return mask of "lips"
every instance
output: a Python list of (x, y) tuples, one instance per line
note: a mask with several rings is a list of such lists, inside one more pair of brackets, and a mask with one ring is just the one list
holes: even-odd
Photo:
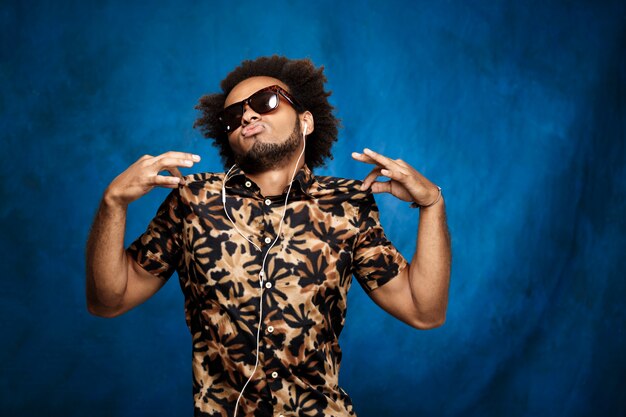
[(246, 137), (253, 136), (261, 132), (264, 128), (262, 124), (258, 123), (254, 123), (243, 128), (242, 131), (242, 136)]

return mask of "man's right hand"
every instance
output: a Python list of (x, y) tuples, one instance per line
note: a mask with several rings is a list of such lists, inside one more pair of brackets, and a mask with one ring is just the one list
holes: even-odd
[[(193, 164), (200, 161), (200, 156), (194, 154), (172, 151), (156, 156), (144, 155), (127, 169), (115, 178), (107, 188), (104, 194), (104, 200), (110, 204), (122, 206), (126, 206), (144, 195), (150, 191), (156, 186), (168, 188), (176, 188), (183, 180), (183, 176), (177, 167), (192, 167)], [(172, 176), (159, 175), (161, 171), (168, 171)]]
[[(158, 156), (143, 156), (112, 181), (105, 191), (103, 201), (99, 208), (88, 238), (86, 256), (86, 294), (88, 310), (93, 314), (104, 317), (113, 317), (123, 313), (148, 299), (166, 282), (144, 270), (124, 251), (124, 237), (126, 217), (126, 208), (128, 204), (146, 194), (155, 187), (177, 188), (183, 178), (178, 167), (190, 167), (200, 160), (199, 156), (188, 153), (170, 151)], [(163, 171), (167, 171), (173, 176), (158, 175)]]

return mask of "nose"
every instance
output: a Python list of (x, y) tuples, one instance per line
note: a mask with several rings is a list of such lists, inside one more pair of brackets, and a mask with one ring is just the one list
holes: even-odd
[(242, 126), (245, 126), (256, 121), (260, 119), (260, 115), (256, 112), (246, 103), (244, 103), (242, 113), (242, 123), (241, 121)]

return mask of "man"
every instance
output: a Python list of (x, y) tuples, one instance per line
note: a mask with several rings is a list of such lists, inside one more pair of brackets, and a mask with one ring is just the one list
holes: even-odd
[[(378, 306), (414, 328), (425, 329), (441, 326), (445, 318), (450, 271), (450, 245), (441, 190), (402, 160), (393, 160), (369, 150), (351, 155), (358, 161), (375, 166), (363, 181), (312, 175), (311, 169), (323, 164), (337, 138), (338, 122), (327, 99), (330, 94), (324, 90), (325, 75), (308, 60), (292, 60), (276, 56), (244, 62), (221, 82), (223, 93), (204, 96), (197, 107), (202, 113), (195, 125), (215, 141), (228, 172), (181, 175), (179, 167), (190, 167), (201, 158), (181, 151), (142, 157), (114, 180), (105, 192), (87, 243), (87, 300), (90, 313), (105, 317), (118, 316), (149, 299), (176, 270), (185, 298), (186, 319), (193, 341), (193, 384), (195, 416), (355, 416), (349, 396), (337, 385), (341, 354), (338, 339), (344, 324), (347, 294), (353, 275)], [(372, 194), (385, 192), (421, 207), (416, 252), (410, 265), (385, 237)], [(144, 234), (124, 250), (126, 206), (157, 186), (173, 188)], [(381, 175), (390, 181), (376, 181)], [(164, 170), (172, 176), (159, 175)]]

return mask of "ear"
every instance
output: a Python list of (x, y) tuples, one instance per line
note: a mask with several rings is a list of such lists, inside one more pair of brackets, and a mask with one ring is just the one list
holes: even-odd
[(314, 120), (313, 116), (311, 112), (307, 110), (298, 116), (300, 119), (300, 124), (303, 130), (304, 128), (304, 124), (305, 122), (307, 126), (307, 130), (306, 134), (307, 136), (311, 134), (314, 130)]

